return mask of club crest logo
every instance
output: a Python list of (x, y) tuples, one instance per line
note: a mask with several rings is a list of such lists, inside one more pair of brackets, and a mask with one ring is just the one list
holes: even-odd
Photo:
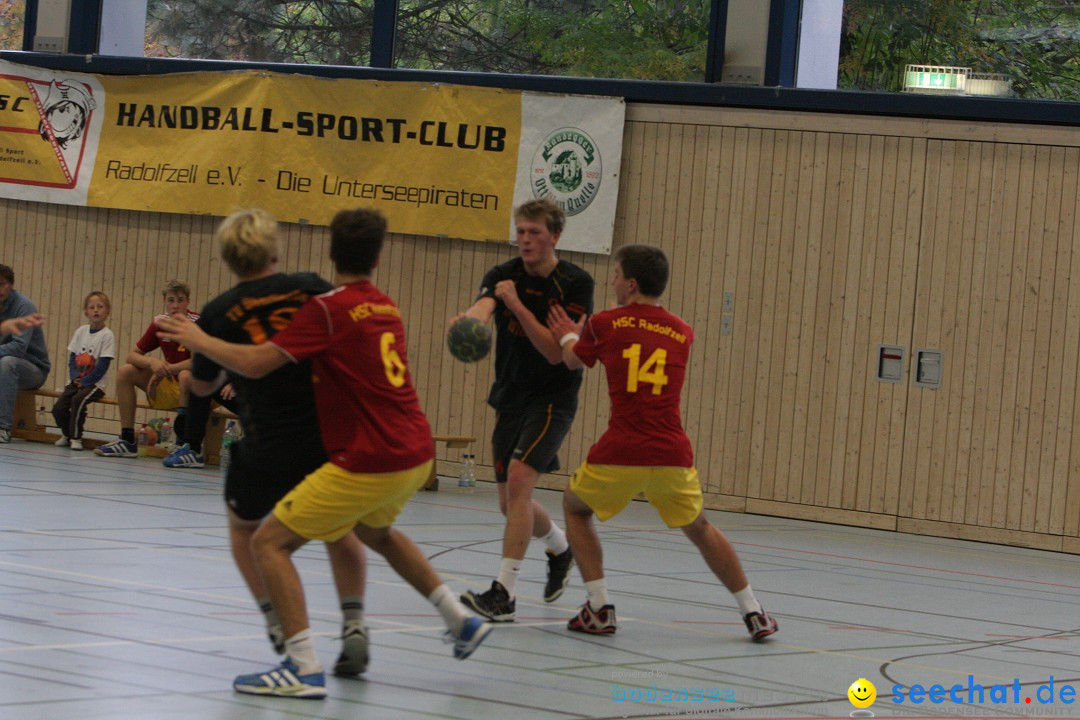
[(80, 172), (98, 105), (94, 92), (88, 84), (74, 79), (45, 79), (0, 74), (0, 162), (0, 182), (33, 187), (72, 189), (78, 185)]
[(534, 155), (531, 174), (531, 184), (533, 195), (538, 198), (548, 197), (559, 205), (567, 216), (577, 215), (586, 209), (597, 196), (602, 177), (602, 163), (599, 151), (591, 137), (578, 128), (561, 128), (548, 135)]
[(48, 87), (43, 100), (39, 91), (34, 91), (41, 113), (38, 131), (43, 140), (56, 143), (61, 149), (67, 149), (68, 145), (82, 136), (92, 111), (97, 108), (97, 102), (86, 86), (76, 82), (67, 80), (60, 82), (54, 80)]

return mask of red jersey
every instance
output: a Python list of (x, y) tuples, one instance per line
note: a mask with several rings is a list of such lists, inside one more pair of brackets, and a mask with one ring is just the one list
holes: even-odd
[(311, 299), (297, 312), (291, 324), (269, 340), (296, 362), (311, 358), (314, 389), (323, 442), (330, 462), (348, 471), (369, 473), (392, 472), (410, 469), (434, 458), (434, 441), (408, 372), (404, 327), (398, 307), (368, 280), (344, 285)]
[(587, 459), (589, 463), (635, 466), (693, 467), (692, 447), (682, 425), (680, 410), (681, 392), (693, 337), (692, 328), (681, 319), (658, 306), (631, 304), (591, 316), (584, 327), (581, 339), (574, 345), (574, 353), (591, 368), (598, 359), (605, 367), (611, 405), (611, 415), (607, 431), (591, 449)]
[[(156, 333), (160, 330), (156, 325), (156, 319), (166, 315), (155, 316), (155, 321), (151, 323), (141, 338), (137, 341), (136, 346), (142, 353), (147, 354), (160, 347), (165, 360), (170, 364), (175, 364), (190, 359), (191, 355), (190, 351), (186, 348), (172, 340), (160, 340)], [(192, 322), (196, 322), (200, 316), (192, 312), (188, 312), (187, 316)]]

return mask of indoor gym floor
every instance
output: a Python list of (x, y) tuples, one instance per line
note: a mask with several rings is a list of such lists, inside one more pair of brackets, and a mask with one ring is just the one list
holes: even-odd
[[(864, 677), (877, 687), (876, 716), (1080, 717), (1080, 699), (1069, 705), (1068, 689), (1080, 690), (1080, 558), (1064, 554), (750, 515), (709, 512), (734, 543), (758, 596), (780, 622), (780, 632), (763, 645), (750, 642), (733, 602), (680, 532), (667, 530), (649, 506), (639, 502), (601, 528), (608, 582), (620, 624), (616, 636), (598, 637), (569, 633), (564, 626), (584, 597), (578, 574), (561, 600), (547, 605), (540, 599), (545, 567), (538, 542), (531, 547), (519, 581), (518, 622), (499, 625), (470, 660), (456, 662), (441, 637), (443, 625), (433, 608), (371, 553), (366, 608), (373, 662), (363, 679), (327, 678), (329, 698), (319, 701), (246, 696), (231, 691), (232, 677), (275, 665), (261, 620), (231, 560), (226, 538), (219, 469), (168, 471), (155, 461), (112, 459), (18, 440), (0, 447), (0, 716), (4, 720), (112, 720), (332, 718), (483, 719), (848, 717), (854, 710), (846, 695), (850, 683)], [(476, 494), (420, 493), (403, 512), (397, 526), (418, 542), (454, 591), (487, 587), (498, 565), (502, 526), (493, 485), (482, 483)], [(339, 615), (324, 550), (313, 543), (298, 553), (320, 657), (327, 666), (336, 658)], [(907, 688), (962, 685), (960, 701), (911, 703)], [(560, 493), (539, 490), (538, 500), (561, 519)], [(984, 702), (968, 702), (970, 683), (984, 686)], [(665, 692), (703, 699), (651, 700), (651, 692)], [(993, 685), (1006, 685), (1008, 703), (992, 702)], [(904, 686), (905, 703), (893, 703), (893, 685)], [(1055, 698), (1046, 700), (1051, 676)]]

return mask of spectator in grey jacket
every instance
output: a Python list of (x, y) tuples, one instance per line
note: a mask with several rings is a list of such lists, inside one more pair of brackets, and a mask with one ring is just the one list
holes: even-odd
[[(50, 370), (51, 365), (42, 328), (38, 326), (21, 333), (0, 334), (0, 443), (10, 442), (16, 394), (19, 389), (36, 389), (43, 384)], [(37, 310), (32, 301), (14, 289), (14, 273), (11, 267), (0, 263), (0, 322), (17, 317), (36, 314)]]

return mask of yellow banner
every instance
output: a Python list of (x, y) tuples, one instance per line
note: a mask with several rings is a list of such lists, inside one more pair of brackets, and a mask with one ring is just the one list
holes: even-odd
[(145, 78), (101, 78), (109, 100), (88, 200), (91, 205), (137, 209), (168, 209), (172, 212), (226, 215), (241, 206), (258, 205), (282, 220), (326, 225), (338, 209), (359, 205), (380, 208), (398, 233), (449, 234), (481, 240), (505, 237), (505, 212), (511, 203), (517, 162), (516, 138), (520, 131), (520, 94), (507, 91), (339, 80), (247, 73), (221, 74), (210, 83), (204, 74), (169, 77), (152, 86)]
[(580, 249), (606, 253), (613, 228), (624, 111), (621, 99), (528, 94), (509, 90), (463, 86), (320, 78), (253, 71), (190, 73), (159, 76), (109, 76), (49, 71), (0, 61), (0, 196), (99, 207), (224, 216), (242, 207), (264, 207), (282, 221), (326, 225), (341, 208), (363, 206), (381, 209), (394, 232), (503, 242), (511, 237), (513, 204), (548, 193), (584, 228)]

